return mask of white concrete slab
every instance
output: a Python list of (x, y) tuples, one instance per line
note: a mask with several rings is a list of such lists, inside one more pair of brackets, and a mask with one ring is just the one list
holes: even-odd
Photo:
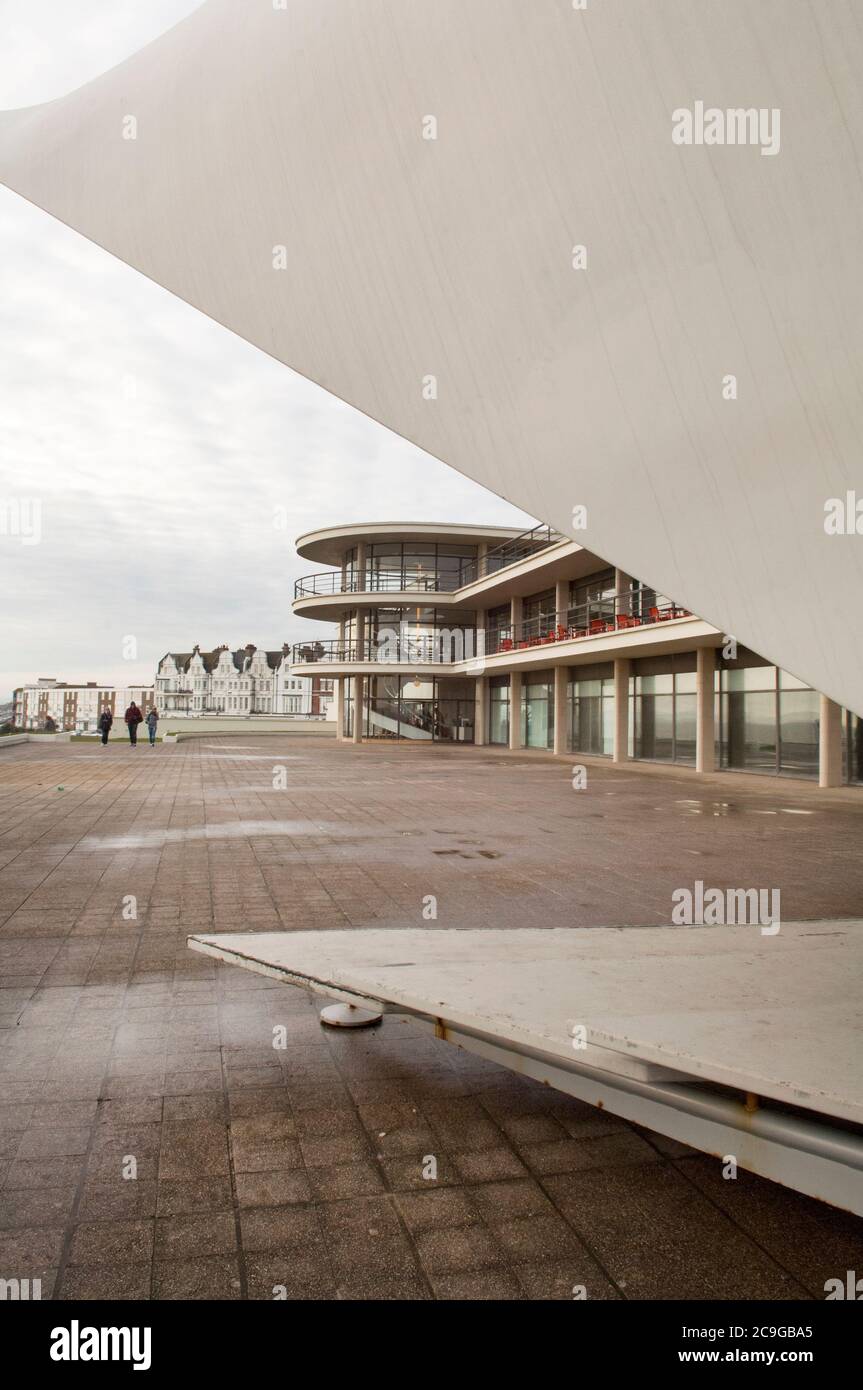
[[(582, 929), (471, 931), (432, 929), (197, 935), (188, 938), (190, 948), (332, 997), (377, 1001), (554, 1058), (587, 1062), (619, 1075), (711, 1081), (837, 1118), (863, 1123), (863, 1057), (860, 992), (863, 969), (863, 920), (784, 924), (777, 936), (762, 936), (757, 927)], [(573, 1051), (572, 1025), (585, 1026), (589, 1052)]]
[[(863, 549), (853, 538), (863, 436), (859, 367), (863, 358), (863, 187), (859, 167), (863, 122), (863, 32), (857, 0), (593, 0), (580, 11), (564, 0), (296, 0), (213, 0), (110, 72), (38, 108), (0, 112), (0, 181), (231, 330), (399, 434), (644, 581), (842, 704), (863, 713), (863, 645), (857, 640)], [(775, 116), (776, 146), (674, 143), (675, 113), (699, 103)], [(844, 535), (825, 531), (825, 503), (842, 504)], [(588, 529), (573, 530), (573, 507), (584, 506)], [(433, 403), (422, 388), (428, 375), (439, 383)], [(586, 267), (575, 269), (574, 248), (585, 247)]]

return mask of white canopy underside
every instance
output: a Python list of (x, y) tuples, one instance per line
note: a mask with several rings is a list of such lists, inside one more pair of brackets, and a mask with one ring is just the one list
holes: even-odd
[[(373, 930), (201, 935), (188, 937), (190, 948), (326, 995), (361, 1003), (369, 1000), (496, 1040), (509, 1047), (549, 1058), (582, 1061), (614, 1074), (713, 1082), (838, 1119), (863, 1122), (863, 1084), (860, 989), (863, 960), (863, 921), (784, 924), (776, 936), (762, 936), (758, 927), (507, 930)], [(587, 1050), (573, 1050), (573, 1027), (586, 1029)]]
[[(246, 0), (214, 0), (128, 61), (61, 100), (0, 116), (0, 180), (258, 347), (538, 517), (571, 534), (573, 507), (586, 506), (588, 527), (575, 538), (850, 708), (863, 712), (863, 644), (859, 639), (863, 537), (825, 535), (824, 502), (863, 488), (863, 274), (863, 187), (858, 160), (863, 134), (863, 22), (852, 0), (591, 0), (583, 12), (566, 0), (293, 0), (286, 9)], [(781, 150), (767, 157), (756, 146), (675, 146), (671, 112), (696, 104), (781, 111)], [(722, 398), (727, 375), (738, 378), (738, 400)], [(587, 269), (573, 269), (573, 246), (586, 247)], [(437, 399), (425, 399), (423, 381), (436, 377)]]

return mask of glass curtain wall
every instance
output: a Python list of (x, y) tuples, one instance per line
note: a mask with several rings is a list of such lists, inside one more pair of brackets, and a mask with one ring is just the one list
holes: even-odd
[(736, 662), (724, 663), (719, 670), (720, 764), (723, 768), (813, 778), (818, 776), (820, 707), (818, 694), (795, 677), (762, 661), (753, 654), (741, 654)]
[(377, 648), (377, 659), (384, 661), (452, 661), (472, 659), (476, 652), (475, 611), (459, 611), (457, 615), (444, 610), (419, 605), (407, 607), (378, 608), (367, 613), (366, 634), (372, 647), (369, 659), (376, 659), (373, 650)]
[(567, 732), (567, 751), (610, 757), (613, 751), (614, 717), (614, 689), (613, 666), (610, 662), (575, 668), (570, 673), (567, 690), (568, 727)]
[(488, 744), (508, 746), (509, 742), (510, 698), (510, 681), (508, 676), (494, 676), (489, 679), (488, 690), (489, 721), (488, 734)]
[(473, 680), (442, 679), (418, 675), (411, 677), (393, 674), (366, 678), (368, 692), (364, 714), (364, 737), (376, 739), (408, 739), (416, 741), (474, 742), (475, 684)]
[(612, 621), (615, 616), (615, 569), (607, 569), (582, 579), (570, 581), (568, 622), (570, 626), (587, 630), (592, 621)]
[(522, 613), (522, 636), (527, 638), (534, 637), (545, 637), (556, 628), (556, 596), (554, 588), (528, 597), (523, 600)]
[(694, 652), (676, 656), (642, 659), (633, 663), (633, 672), (630, 677), (630, 755), (638, 760), (675, 762), (694, 765), (696, 760), (696, 658)]
[(554, 739), (554, 686), (553, 673), (541, 672), (528, 672), (523, 675), (521, 693), (521, 734), (523, 747), (531, 748), (553, 749)]
[(511, 621), (511, 605), (506, 603), (487, 610), (485, 618), (485, 654), (494, 654), (501, 651), (510, 650), (513, 645), (513, 635)]
[(843, 760), (845, 780), (849, 783), (863, 783), (863, 720), (858, 715), (846, 710), (843, 714), (842, 730), (843, 740)]
[(477, 550), (476, 545), (447, 545), (424, 542), (383, 542), (370, 545), (367, 552), (366, 588), (373, 591), (417, 590), (427, 592), (455, 590), (463, 584), (466, 567), (476, 560)]

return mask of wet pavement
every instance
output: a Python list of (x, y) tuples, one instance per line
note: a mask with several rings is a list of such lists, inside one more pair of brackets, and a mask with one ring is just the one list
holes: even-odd
[(586, 790), (574, 791), (568, 762), (489, 749), (338, 745), (331, 740), (235, 736), (166, 746), (23, 745), (0, 752), (0, 1278), (41, 1278), (43, 1298), (570, 1298), (583, 1287), (589, 1298), (819, 1298), (826, 1280), (863, 1267), (863, 1222), (744, 1173), (727, 1182), (718, 1163), (429, 1038), (412, 1022), (389, 1018), (378, 1029), (343, 1035), (320, 1028), (317, 1004), (301, 992), (193, 955), (184, 944), (188, 932), (424, 926), (429, 897), (436, 899), (437, 927), (650, 925), (669, 923), (674, 889), (693, 885), (781, 888), (783, 919), (861, 916), (863, 794), (739, 775), (700, 779), (673, 769), (589, 764)]

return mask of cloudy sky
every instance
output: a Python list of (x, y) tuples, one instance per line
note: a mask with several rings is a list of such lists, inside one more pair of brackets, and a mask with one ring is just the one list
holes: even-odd
[[(0, 603), (3, 615), (0, 661), (0, 701), (20, 682), (40, 676), (122, 683), (149, 681), (163, 651), (216, 644), (277, 646), (317, 630), (290, 615), (293, 579), (310, 568), (293, 551), (292, 538), (314, 527), (345, 521), (417, 519), (530, 525), (530, 518), (268, 358), (7, 190), (0, 188)], [(0, 109), (25, 106), (63, 95), (127, 56), (199, 6), (193, 0), (0, 0)]]

